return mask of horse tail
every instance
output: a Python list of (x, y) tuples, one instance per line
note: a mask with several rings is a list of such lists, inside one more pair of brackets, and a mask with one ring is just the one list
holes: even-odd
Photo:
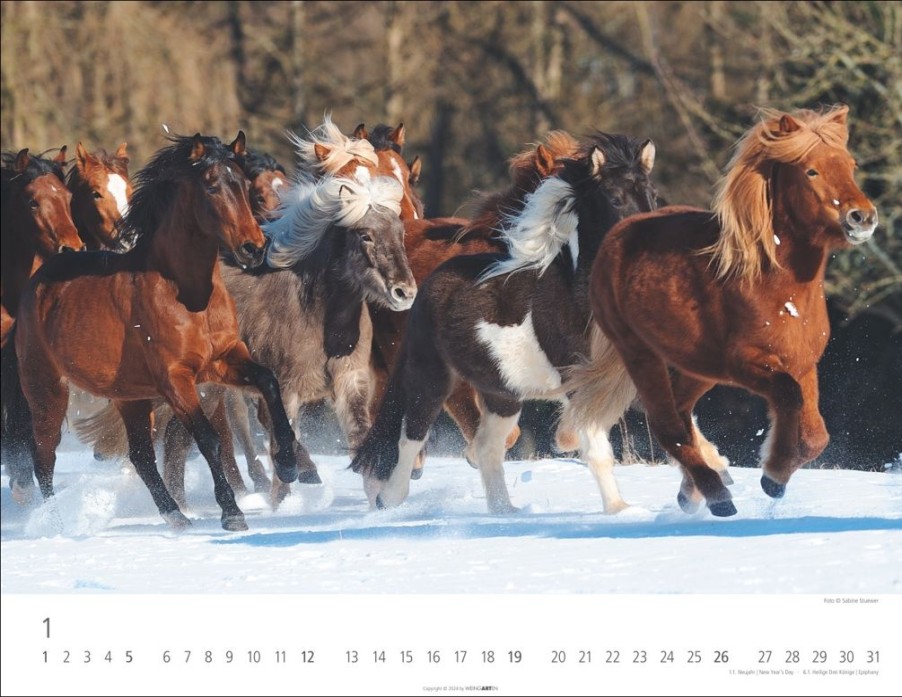
[(405, 353), (402, 345), (402, 351), (398, 358), (380, 407), (377, 417), (351, 462), (350, 467), (354, 472), (381, 480), (387, 480), (398, 463), (399, 451), (398, 445), (400, 440), (405, 411), (404, 369)]
[(16, 327), (14, 324), (7, 338), (7, 342), (0, 350), (0, 376), (2, 383), (0, 390), (0, 405), (2, 405), (2, 426), (0, 432), (2, 447), (2, 460), (7, 470), (11, 487), (17, 500), (27, 501), (24, 492), (29, 491), (34, 485), (34, 464), (35, 450), (31, 411), (22, 389), (15, 346), (15, 335)]
[(123, 458), (128, 456), (128, 443), (126, 429), (119, 412), (111, 401), (104, 407), (90, 416), (75, 419), (73, 423), (74, 431), (79, 441), (93, 448), (95, 458), (99, 460), (107, 460)]
[(622, 417), (637, 396), (636, 389), (617, 350), (593, 319), (590, 334), (590, 358), (570, 368), (567, 378), (559, 391), (570, 396), (559, 424), (556, 437), (560, 448), (575, 449), (577, 442), (574, 434), (589, 428), (603, 428), (606, 432)]

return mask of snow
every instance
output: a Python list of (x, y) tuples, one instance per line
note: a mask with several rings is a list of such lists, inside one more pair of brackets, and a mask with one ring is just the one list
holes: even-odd
[(7, 478), (3, 476), (0, 592), (7, 594), (165, 594), (194, 593), (453, 594), (472, 593), (573, 594), (902, 593), (902, 474), (895, 468), (882, 474), (840, 470), (801, 470), (792, 477), (784, 500), (770, 500), (759, 488), (760, 469), (732, 468), (733, 494), (739, 514), (729, 519), (715, 519), (704, 509), (693, 515), (684, 514), (675, 503), (681, 474), (672, 465), (619, 465), (614, 472), (630, 508), (614, 516), (603, 516), (599, 492), (586, 466), (568, 458), (505, 463), (506, 479), (517, 514), (487, 515), (479, 474), (461, 458), (429, 457), (422, 480), (412, 482), (410, 499), (396, 510), (369, 511), (359, 476), (347, 470), (348, 456), (313, 456), (325, 483), (318, 486), (292, 486), (292, 495), (273, 513), (260, 493), (238, 500), (251, 528), (242, 534), (222, 531), (207, 464), (200, 458), (188, 462), (186, 485), (192, 527), (174, 534), (159, 516), (146, 489), (127, 463), (95, 462), (88, 451), (71, 445), (59, 453), (55, 483), (57, 494), (50, 502), (21, 508), (11, 500)]

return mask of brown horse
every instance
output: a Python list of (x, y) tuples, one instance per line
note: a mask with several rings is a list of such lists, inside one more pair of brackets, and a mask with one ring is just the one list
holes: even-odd
[[(580, 146), (577, 140), (563, 130), (548, 133), (543, 142), (512, 157), (510, 163), (511, 186), (505, 190), (485, 196), (479, 201), (473, 220), (459, 218), (405, 219), (405, 245), (411, 269), (419, 285), (441, 264), (456, 256), (473, 254), (506, 252), (506, 246), (497, 231), (502, 227), (506, 216), (513, 216), (522, 209), (526, 196), (535, 190), (543, 180), (559, 170), (559, 159), (573, 156)], [(370, 308), (373, 319), (373, 368), (377, 375), (377, 386), (374, 403), (381, 403), (390, 373), (396, 361), (407, 324), (409, 312), (388, 312), (379, 308)], [(471, 463), (476, 461), (471, 447), (479, 424), (481, 413), (475, 391), (464, 381), (456, 384), (445, 404), (445, 409), (459, 427), (468, 446), (466, 456)], [(404, 142), (402, 127), (384, 132), (379, 125), (370, 135), (360, 125), (355, 134), (370, 138), (380, 158), (397, 153), (398, 160)], [(510, 448), (519, 436), (519, 429), (515, 424), (506, 441), (506, 448)], [(421, 476), (423, 458), (419, 458), (412, 474), (415, 479)], [(419, 174), (418, 162), (414, 163), (417, 178)]]
[(123, 142), (112, 156), (103, 149), (90, 154), (79, 141), (77, 146), (75, 164), (67, 176), (67, 185), (72, 194), (71, 208), (73, 218), (81, 238), (89, 250), (109, 249), (116, 251), (125, 251), (133, 242), (119, 236), (119, 223), (128, 211), (129, 203), (133, 190), (128, 171), (129, 158), (127, 152), (127, 143)]
[(0, 258), (2, 317), (2, 335), (0, 345), (5, 346), (16, 315), (21, 293), (29, 277), (51, 256), (65, 250), (78, 250), (83, 247), (70, 213), (71, 195), (65, 186), (63, 168), (66, 158), (66, 146), (52, 160), (30, 154), (28, 149), (2, 154), (2, 208), (0, 214), (2, 221), (2, 250)]
[(848, 151), (847, 106), (820, 113), (804, 110), (790, 114), (771, 111), (741, 139), (716, 195), (713, 212), (674, 206), (626, 220), (608, 234), (594, 262), (590, 292), (594, 316), (621, 356), (647, 410), (650, 426), (663, 447), (681, 464), (684, 476), (677, 501), (686, 512), (696, 510), (703, 497), (714, 516), (731, 516), (737, 511), (691, 415), (699, 398), (717, 383), (739, 385), (767, 399), (773, 425), (762, 449), (763, 463), (762, 489), (771, 497), (780, 498), (794, 470), (819, 455), (829, 438), (818, 408), (817, 366), (830, 334), (822, 280), (832, 250), (869, 240), (877, 224), (877, 211), (854, 182), (855, 163)]
[(280, 194), (285, 192), (290, 186), (290, 181), (283, 166), (269, 153), (248, 150), (245, 160), (245, 170), (251, 182), (250, 197), (252, 209), (255, 217), (261, 224), (272, 219), (277, 216), (277, 212), (282, 203)]
[(160, 394), (195, 438), (211, 470), (225, 530), (242, 530), (247, 526), (222, 469), (219, 438), (201, 408), (196, 387), (201, 382), (222, 383), (244, 388), (255, 387), (264, 397), (273, 421), (275, 469), (283, 481), (297, 480), (299, 459), (307, 471), (314, 466), (305, 450), (296, 442), (272, 372), (252, 361), (246, 345), (240, 340), (234, 304), (223, 284), (218, 264), (220, 244), (228, 248), (239, 263), (258, 267), (264, 256), (264, 235), (251, 214), (248, 180), (242, 169), (246, 138), (242, 132), (228, 147), (212, 136), (172, 137), (173, 144), (159, 151), (137, 177), (138, 185), (123, 227), (138, 238), (136, 246), (127, 253), (93, 252), (55, 257), (36, 274), (22, 300), (15, 338), (22, 388), (33, 414), (35, 470), (44, 499), (52, 496), (55, 453), (67, 404), (69, 381), (90, 393), (112, 399), (126, 426), (130, 457), (165, 520), (177, 529), (188, 524), (157, 472), (151, 433), (152, 399)]

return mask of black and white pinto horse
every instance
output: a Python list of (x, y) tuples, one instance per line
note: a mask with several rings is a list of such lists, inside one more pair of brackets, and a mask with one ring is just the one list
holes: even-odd
[(460, 379), (476, 388), (483, 410), (473, 446), (492, 514), (514, 511), (503, 476), (504, 440), (518, 420), (524, 399), (552, 399), (564, 403), (563, 423), (578, 432), (581, 457), (588, 462), (601, 490), (605, 512), (616, 512), (625, 507), (613, 476), (613, 453), (607, 434), (636, 394), (624, 370), (614, 370), (615, 378), (602, 393), (616, 403), (606, 406), (602, 416), (593, 415), (590, 407), (575, 415), (568, 412), (571, 403), (584, 404), (567, 385), (573, 366), (586, 365), (605, 341), (593, 332), (587, 293), (590, 270), (597, 250), (607, 230), (625, 216), (655, 209), (656, 193), (650, 179), (655, 151), (653, 143), (627, 136), (598, 133), (554, 176), (544, 181), (502, 231), (511, 256), (488, 254), (456, 257), (443, 264), (424, 281), (412, 308), (401, 353), (381, 409), (368, 436), (352, 461), (351, 468), (362, 475), (372, 507), (398, 506), (408, 495), (411, 469), (445, 400)]

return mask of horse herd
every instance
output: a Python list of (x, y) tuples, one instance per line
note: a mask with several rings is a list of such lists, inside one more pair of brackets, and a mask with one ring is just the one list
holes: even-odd
[[(125, 142), (113, 154), (87, 152), (80, 143), (68, 174), (65, 146), (51, 159), (23, 150), (2, 155), (2, 227), (3, 456), (13, 495), (21, 504), (32, 497), (35, 476), (44, 499), (53, 495), (53, 471), (71, 384), (110, 403), (75, 428), (99, 452), (128, 454), (164, 519), (176, 529), (187, 525), (183, 467), (193, 438), (211, 470), (225, 530), (248, 528), (235, 498), (248, 490), (235, 458), (233, 431), (245, 452), (251, 484), (278, 505), (293, 483), (320, 483), (316, 466), (298, 437), (297, 416), (302, 405), (327, 398), (336, 411), (371, 508), (400, 505), (421, 474), (428, 431), (444, 407), (466, 439), (466, 459), (480, 471), (490, 513), (515, 511), (504, 481), (503, 457), (519, 435), (517, 422), (524, 400), (555, 400), (562, 406), (556, 439), (563, 450), (577, 449), (597, 481), (606, 514), (627, 507), (616, 485), (609, 430), (638, 397), (656, 438), (683, 469), (678, 504), (690, 513), (704, 502), (714, 516), (733, 516), (728, 463), (698, 429), (691, 412), (698, 399), (718, 382), (741, 386), (767, 399), (773, 423), (762, 450), (762, 489), (779, 498), (794, 470), (821, 453), (829, 438), (818, 409), (817, 366), (829, 334), (822, 278), (832, 250), (869, 239), (877, 226), (876, 209), (855, 184), (845, 106), (822, 110), (768, 111), (741, 137), (709, 211), (681, 206), (660, 207), (652, 178), (656, 150), (652, 140), (598, 132), (581, 140), (559, 130), (512, 158), (510, 187), (478, 200), (473, 218), (425, 218), (416, 188), (421, 162), (404, 160), (405, 126), (359, 127), (347, 136), (328, 118), (306, 137), (293, 136), (298, 166), (292, 181), (273, 157), (248, 150), (242, 131), (229, 145), (210, 135), (174, 136), (130, 182)], [(245, 396), (254, 395), (257, 415), (268, 432), (272, 477), (254, 451)], [(154, 440), (163, 437), (163, 472), (157, 469)]]

